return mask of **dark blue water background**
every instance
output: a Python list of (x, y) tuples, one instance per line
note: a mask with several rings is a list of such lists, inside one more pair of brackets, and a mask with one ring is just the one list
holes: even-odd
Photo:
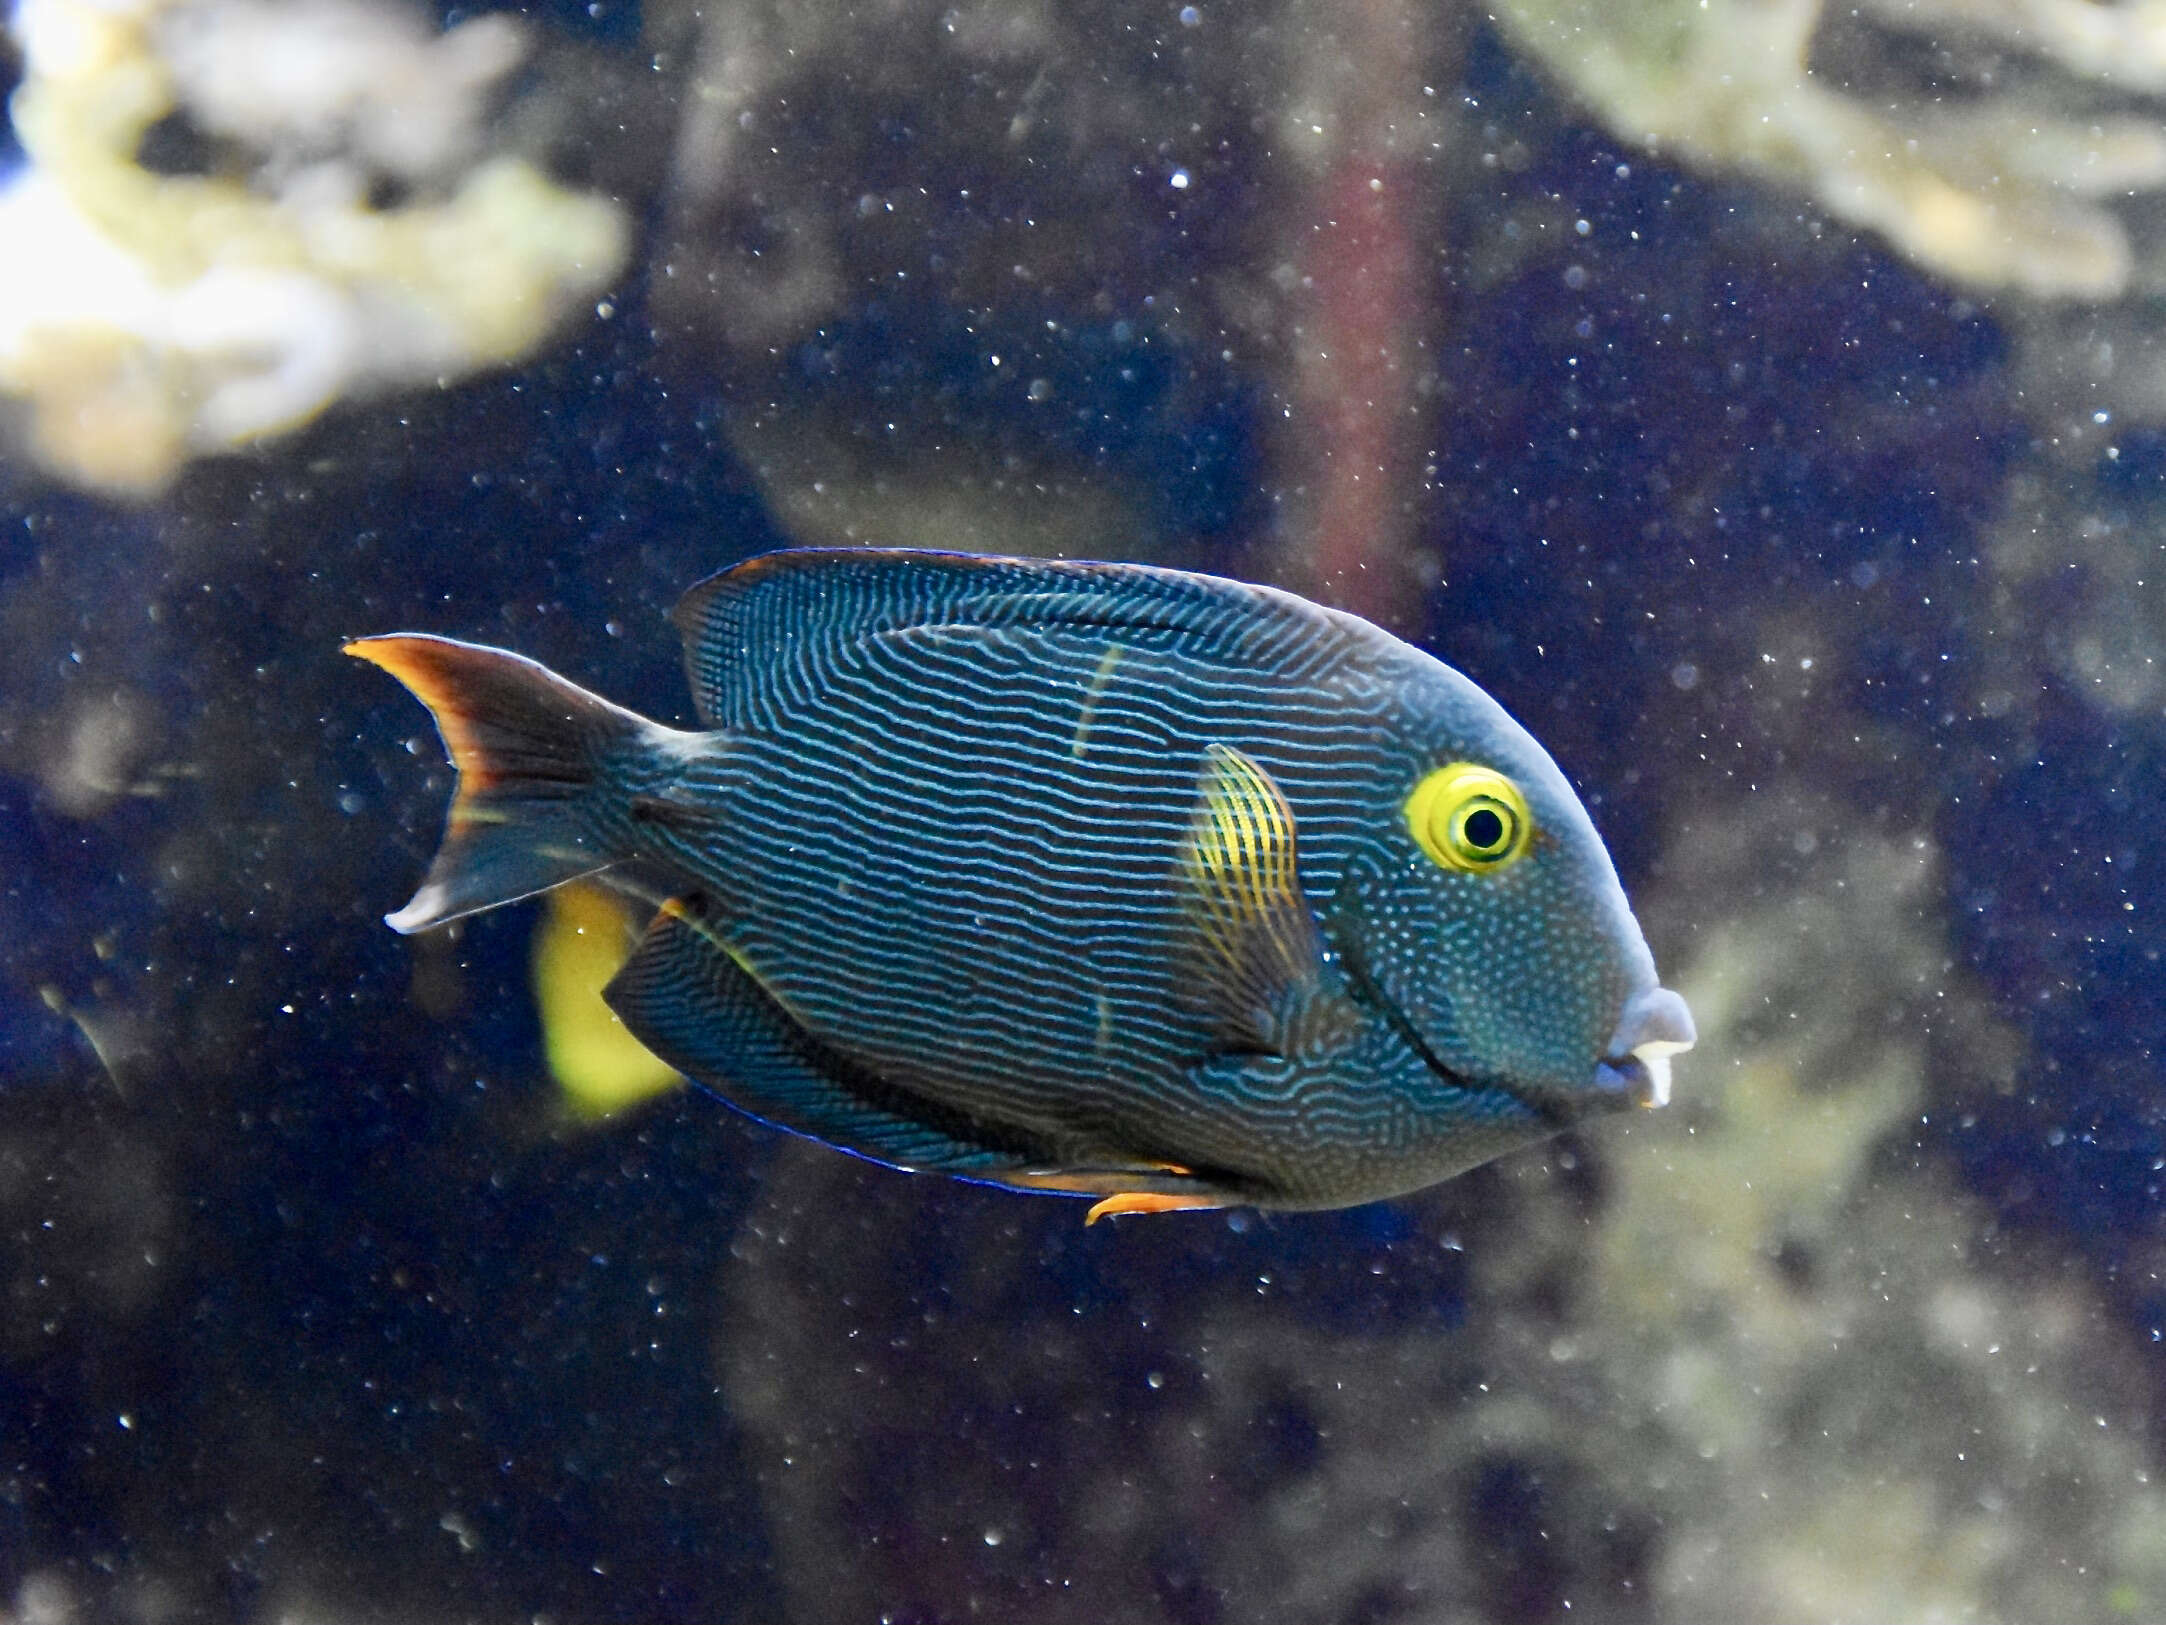
[[(716, 380), (653, 338), (638, 277), (555, 358), (406, 405), (341, 409), (275, 463), (200, 470), (182, 497), (252, 515), (242, 548), (39, 488), (0, 523), (0, 595), (57, 569), (80, 606), (36, 666), (53, 697), (118, 675), (154, 697), (164, 729), (254, 761), (82, 821), (44, 807), (27, 779), (0, 777), (0, 1077), (11, 1138), (60, 1185), (97, 1183), (108, 1127), (156, 1143), (158, 1179), (189, 1234), (136, 1319), (37, 1284), (98, 1264), (96, 1237), (15, 1233), (16, 1315), (52, 1322), (0, 1364), (0, 1551), (7, 1571), (166, 1565), (245, 1618), (295, 1529), (346, 1531), (326, 1579), (485, 1610), (599, 1619), (771, 1617), (758, 1491), (714, 1402), (715, 1264), (771, 1161), (773, 1137), (685, 1094), (610, 1132), (530, 1134), (507, 1161), (505, 1124), (533, 1116), (541, 1078), (519, 910), (471, 921), (456, 943), (457, 1019), (412, 1016), (413, 950), (379, 925), (433, 845), (444, 779), (410, 700), (332, 653), (341, 636), (411, 626), (512, 645), (651, 715), (686, 718), (667, 606), (697, 576), (788, 540), (731, 447), (734, 416), (787, 410), (868, 432), (900, 415), (932, 441), (1048, 454), (1130, 486), (1197, 565), (1245, 574), (1271, 521), (1265, 396), (1254, 378), (1174, 333), (1140, 300), (1071, 309), (1051, 290), (989, 313), (949, 307), (930, 277), (854, 297), (759, 380)], [(1955, 1165), (2007, 1225), (2087, 1258), (2137, 1326), (2166, 1320), (2157, 1285), (2121, 1268), (2160, 1237), (2157, 1035), (2166, 1031), (2166, 983), (2129, 902), (2166, 870), (2166, 723), (2107, 713), (2039, 656), (2021, 714), (1987, 721), (1963, 700), (1987, 620), (1976, 553), (2028, 434), (2007, 399), (2007, 346), (1991, 312), (1874, 251), (1572, 129), (1484, 35), (1463, 89), (1534, 148), (1483, 210), (1561, 195), (1592, 230), (1455, 297), (1434, 335), (1453, 372), (1423, 524), (1445, 567), (1421, 617), (1430, 644), (1493, 689), (1568, 765), (1635, 888), (1691, 853), (1657, 845), (1672, 798), (1749, 798), (1797, 746), (1799, 704), (1884, 725), (1830, 787), (1830, 833), (1928, 831), (1943, 849), (1949, 941), (2023, 1036), (2032, 1069), (2010, 1093), (1940, 1074), (1915, 1154)], [(1213, 1222), (1149, 1241), (1018, 1219), (1038, 1300), (1102, 1323), (1107, 1391), (1185, 1359), (1148, 1329), (1198, 1276), (1273, 1277), (1291, 1322), (1455, 1327), (1471, 1312), (1460, 1254), (1411, 1246), (1397, 1207), (1287, 1220)], [(1756, 672), (1769, 600), (1792, 605), (1850, 659), (1854, 692), (1790, 703)], [(2166, 439), (2131, 437), (2106, 483), (2129, 511), (2152, 512), (2166, 483)], [(1255, 1430), (1249, 1473), (1297, 1471), (1319, 1444), (1292, 1399)], [(928, 1223), (908, 1291), (935, 1309), (966, 1290), (972, 1260)], [(59, 1004), (85, 1013), (149, 1011), (111, 1076)], [(1035, 413), (981, 364), (989, 347), (1025, 358), (1068, 410)], [(1054, 1446), (1063, 1417), (958, 1417), (1023, 1457)], [(1501, 1542), (1534, 1489), (1501, 1466), (1473, 1500)], [(939, 1201), (972, 1236), (1019, 1199), (956, 1186)], [(1171, 1618), (1218, 1618), (1169, 1548), (1161, 1592)], [(253, 1488), (272, 1435), (308, 1440), (307, 1505), (290, 1461)], [(1543, 1594), (1537, 1556), (1499, 1565), (1501, 1608)], [(981, 223), (955, 203), (926, 226), (927, 260)], [(595, 21), (605, 42), (636, 37), (629, 6)], [(175, 851), (230, 883), (175, 880)], [(476, 1547), (462, 1553), (439, 1522), (456, 1507)]]

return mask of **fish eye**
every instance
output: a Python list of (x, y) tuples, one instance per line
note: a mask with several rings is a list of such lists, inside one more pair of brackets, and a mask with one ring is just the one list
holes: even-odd
[(1473, 873), (1489, 873), (1505, 867), (1525, 854), (1532, 842), (1535, 824), (1524, 797), (1509, 778), (1491, 769), (1467, 762), (1455, 762), (1434, 770), (1419, 782), (1404, 806), (1411, 833), (1426, 854), (1443, 868)]

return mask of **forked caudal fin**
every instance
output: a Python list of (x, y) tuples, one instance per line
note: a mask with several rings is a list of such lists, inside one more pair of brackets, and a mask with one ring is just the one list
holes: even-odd
[(605, 868), (628, 855), (610, 833), (620, 828), (630, 780), (673, 732), (588, 692), (524, 657), (498, 649), (420, 634), (396, 634), (349, 641), (343, 651), (390, 671), (431, 711), (456, 771), (457, 783), (441, 845), (419, 890), (405, 907), (385, 919), (396, 931), (411, 933), (536, 893)]

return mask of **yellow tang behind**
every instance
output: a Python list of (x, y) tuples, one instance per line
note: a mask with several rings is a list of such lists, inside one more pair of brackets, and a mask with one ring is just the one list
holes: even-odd
[(586, 1118), (603, 1118), (680, 1085), (678, 1073), (635, 1038), (605, 1001), (603, 990), (630, 955), (635, 927), (623, 900), (593, 882), (579, 881), (554, 889), (545, 896), (546, 912), (534, 938), (531, 975), (548, 1067), (568, 1101)]

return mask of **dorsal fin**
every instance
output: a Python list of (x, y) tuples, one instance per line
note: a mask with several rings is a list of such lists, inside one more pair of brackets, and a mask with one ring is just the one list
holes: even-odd
[(698, 713), (712, 728), (770, 725), (777, 707), (816, 694), (825, 668), (838, 652), (867, 637), (918, 627), (1102, 627), (1128, 642), (1151, 636), (1221, 639), (1261, 663), (1284, 662), (1294, 678), (1342, 657), (1348, 639), (1384, 638), (1365, 623), (1277, 590), (1181, 571), (1140, 565), (1023, 559), (910, 550), (799, 549), (758, 556), (693, 586), (670, 617), (684, 636), (687, 672)]

